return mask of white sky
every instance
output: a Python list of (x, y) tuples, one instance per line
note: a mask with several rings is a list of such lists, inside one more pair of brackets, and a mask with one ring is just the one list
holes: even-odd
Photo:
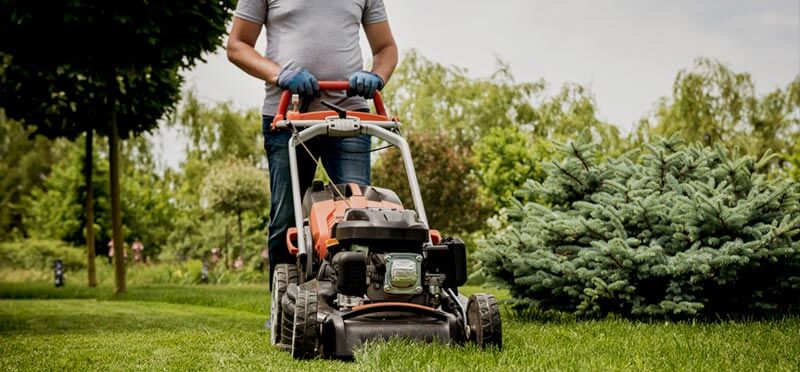
[[(596, 96), (600, 118), (628, 130), (659, 98), (670, 95), (673, 80), (680, 69), (690, 67), (697, 57), (714, 57), (731, 66), (736, 72), (751, 72), (760, 93), (783, 87), (800, 73), (800, 0), (703, 0), (605, 0), (601, 1), (553, 0), (507, 0), (487, 1), (465, 0), (384, 0), (395, 38), (401, 51), (415, 48), (424, 56), (437, 62), (464, 67), (475, 77), (486, 76), (494, 70), (496, 57), (509, 62), (517, 81), (547, 80), (553, 93), (566, 81), (586, 85)], [(207, 57), (207, 61), (186, 74), (187, 88), (195, 89), (199, 97), (211, 101), (231, 101), (239, 108), (259, 107), (263, 96), (262, 83), (240, 71), (226, 60), (224, 50)], [(163, 144), (174, 142), (162, 153), (166, 163), (174, 167), (183, 157), (175, 143), (176, 135), (165, 131), (156, 135)], [(262, 35), (257, 48), (263, 52), (265, 43)], [(362, 41), (364, 52), (369, 50)]]

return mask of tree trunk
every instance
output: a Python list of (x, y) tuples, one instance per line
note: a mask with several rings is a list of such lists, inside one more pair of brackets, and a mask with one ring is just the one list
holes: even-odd
[(86, 194), (85, 206), (86, 222), (87, 263), (88, 280), (88, 287), (95, 287), (97, 286), (95, 263), (95, 243), (93, 205), (93, 186), (92, 182), (93, 164), (93, 130), (86, 131), (85, 148), (86, 153), (84, 167)]
[(240, 244), (240, 248), (239, 257), (243, 257), (241, 258), (244, 259), (244, 247), (243, 236), (242, 225), (241, 212), (239, 212), (238, 214), (237, 212), (238, 225), (238, 229)]
[(114, 248), (115, 281), (116, 289), (116, 293), (126, 293), (125, 262), (125, 249), (123, 241), (121, 211), (119, 173), (119, 141), (116, 112), (112, 109), (111, 124), (111, 129), (109, 145), (110, 172), (112, 208), (112, 240)]
[(231, 261), (230, 260), (229, 237), (229, 224), (226, 215), (225, 222), (225, 236), (224, 245), (225, 265), (228, 270), (232, 269)]

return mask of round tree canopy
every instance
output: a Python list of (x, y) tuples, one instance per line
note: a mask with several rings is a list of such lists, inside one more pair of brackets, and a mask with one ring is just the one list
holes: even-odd
[(19, 0), (0, 0), (3, 10), (0, 21), (0, 106), (5, 107), (10, 117), (23, 119), (37, 125), (38, 131), (50, 137), (74, 137), (91, 128), (105, 135), (109, 113), (116, 112), (121, 136), (151, 130), (157, 122), (178, 100), (181, 81), (179, 69), (192, 67), (204, 52), (212, 51), (220, 45), (233, 4), (232, 0), (109, 1), (93, 0), (65, 0), (42, 3)]

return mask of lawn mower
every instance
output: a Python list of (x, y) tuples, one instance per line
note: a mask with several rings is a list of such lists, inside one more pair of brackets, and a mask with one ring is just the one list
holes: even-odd
[[(272, 125), (274, 130), (290, 130), (293, 134), (289, 142), (289, 155), (295, 224), (287, 233), (287, 245), (297, 264), (278, 264), (274, 270), (272, 290), (271, 339), (273, 344), (292, 353), (295, 358), (352, 358), (354, 348), (366, 341), (396, 338), (455, 344), (474, 343), (483, 348), (501, 349), (502, 345), (501, 319), (497, 301), (492, 295), (474, 294), (468, 298), (458, 294), (458, 287), (464, 285), (467, 279), (466, 246), (459, 238), (442, 237), (429, 227), (409, 147), (399, 130), (401, 123), (387, 115), (379, 91), (373, 98), (376, 113), (353, 112), (323, 101), (323, 105), (332, 110), (302, 113), (297, 108), (298, 98), (284, 90)], [(399, 148), (404, 163), (414, 209), (406, 209), (396, 193), (384, 188), (353, 183), (325, 185), (315, 180), (307, 190), (300, 190), (297, 154), (307, 141), (318, 136), (350, 137), (364, 134), (379, 138)], [(348, 81), (320, 81), (321, 90), (348, 90)], [(295, 107), (289, 110), (290, 99)]]

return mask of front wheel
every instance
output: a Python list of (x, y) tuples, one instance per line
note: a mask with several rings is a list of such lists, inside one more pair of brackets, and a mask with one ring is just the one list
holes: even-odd
[(281, 334), (283, 317), (283, 312), (281, 304), (281, 300), (286, 292), (288, 285), (297, 282), (297, 271), (295, 265), (285, 264), (278, 264), (275, 268), (273, 276), (273, 286), (271, 290), (271, 306), (270, 317), (271, 343), (279, 347), (288, 348), (290, 345), (281, 342), (282, 340)]
[(295, 305), (293, 328), (292, 347), (292, 354), (295, 359), (310, 359), (316, 356), (319, 338), (319, 328), (317, 320), (318, 303), (318, 294), (315, 281), (306, 283), (298, 288)]
[(482, 349), (495, 347), (499, 350), (502, 349), (502, 326), (499, 306), (494, 296), (485, 294), (476, 294), (469, 297), (467, 308), (467, 315), (468, 325), (470, 329), (469, 336), (470, 341), (475, 343)]

